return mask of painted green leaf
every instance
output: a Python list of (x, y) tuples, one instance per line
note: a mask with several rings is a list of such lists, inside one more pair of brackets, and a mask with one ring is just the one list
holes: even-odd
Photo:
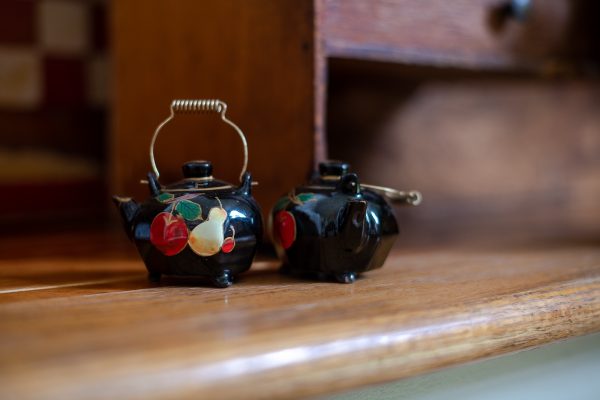
[(311, 200), (314, 198), (314, 194), (312, 193), (300, 193), (302, 194), (298, 194), (297, 197), (303, 203)]
[(290, 200), (289, 199), (287, 196), (283, 196), (285, 197), (281, 197), (276, 203), (273, 208), (275, 212), (279, 211), (285, 208), (288, 204)]
[(163, 193), (155, 197), (157, 201), (164, 203), (166, 203), (173, 199), (174, 197), (174, 195), (170, 193)]
[(175, 209), (181, 216), (187, 220), (196, 220), (201, 218), (201, 206), (191, 201), (187, 200), (178, 201)]

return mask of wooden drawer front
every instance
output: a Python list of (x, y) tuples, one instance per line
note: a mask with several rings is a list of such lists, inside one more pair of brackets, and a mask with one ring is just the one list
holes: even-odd
[(344, 0), (323, 0), (318, 6), (319, 18), (321, 25), (325, 51), (328, 56), (378, 59), (388, 61), (479, 67), (504, 67), (534, 65), (559, 54), (567, 32), (571, 3), (565, 0), (532, 1), (527, 17), (522, 22), (511, 16), (500, 17), (500, 10), (507, 0)]

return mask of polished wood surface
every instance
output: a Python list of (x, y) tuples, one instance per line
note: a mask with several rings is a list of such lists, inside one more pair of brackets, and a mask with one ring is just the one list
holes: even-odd
[(600, 249), (595, 243), (495, 249), (396, 249), (384, 268), (367, 274), (353, 285), (306, 282), (277, 274), (275, 260), (262, 259), (230, 289), (211, 289), (194, 280), (167, 278), (159, 286), (147, 283), (143, 267), (121, 231), (49, 235), (14, 239), (2, 238), (0, 250), (0, 398), (215, 398), (238, 399), (296, 398), (326, 393), (406, 377), (444, 367), (541, 345), (565, 338), (600, 331)]

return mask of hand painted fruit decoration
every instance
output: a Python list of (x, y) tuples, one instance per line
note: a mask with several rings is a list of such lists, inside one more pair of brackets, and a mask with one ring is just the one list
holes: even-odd
[[(232, 252), (235, 247), (235, 238), (234, 236), (230, 236), (225, 238), (221, 247), (221, 251), (225, 253), (229, 253)], [(232, 225), (231, 228), (232, 229), (234, 233), (235, 231)]]
[(195, 253), (202, 256), (211, 256), (221, 251), (224, 241), (224, 225), (227, 218), (227, 213), (224, 209), (215, 207), (210, 210), (207, 220), (195, 227), (192, 231), (189, 240), (190, 246)]
[(295, 240), (296, 236), (296, 225), (295, 220), (293, 214), (288, 211), (282, 210), (275, 213), (274, 224), (274, 233), (276, 240), (284, 249), (288, 249), (292, 245)]
[(296, 188), (277, 202), (271, 213), (270, 224), (271, 234), (278, 254), (283, 261), (282, 272), (286, 272), (321, 279), (334, 279), (339, 282), (348, 283), (354, 282), (360, 273), (382, 266), (398, 234), (398, 226), (392, 210), (386, 199), (398, 204), (417, 205), (421, 200), (421, 195), (417, 192), (401, 192), (393, 189), (360, 183), (356, 174), (348, 173), (349, 165), (338, 161), (320, 163), (318, 174), (307, 184)]
[(165, 255), (170, 256), (177, 254), (185, 247), (188, 241), (188, 229), (184, 219), (169, 212), (160, 212), (153, 220), (150, 229), (150, 240), (153, 245)]
[[(251, 195), (252, 181), (250, 173), (246, 172), (247, 158), (246, 140), (240, 129), (225, 117), (226, 104), (217, 100), (175, 100), (171, 105), (171, 116), (157, 128), (151, 141), (150, 158), (153, 171), (148, 174), (147, 182), (152, 197), (140, 204), (131, 199), (117, 196), (113, 198), (120, 212), (128, 236), (135, 244), (146, 266), (151, 280), (158, 281), (162, 275), (188, 275), (205, 277), (217, 287), (229, 286), (236, 275), (249, 269), (262, 235), (262, 221), (259, 207)], [(154, 158), (154, 143), (161, 128), (177, 114), (183, 112), (198, 112), (211, 111), (220, 113), (222, 120), (235, 129), (244, 143), (244, 162), (238, 186), (213, 178), (211, 162), (205, 161), (191, 161), (183, 165), (183, 179), (170, 185), (161, 185), (158, 180), (159, 174)]]

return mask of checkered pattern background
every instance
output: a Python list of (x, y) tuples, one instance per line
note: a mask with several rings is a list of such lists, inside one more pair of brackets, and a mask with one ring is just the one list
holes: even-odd
[(33, 110), (45, 107), (70, 107), (79, 108), (83, 106), (102, 107), (106, 101), (107, 75), (106, 58), (105, 5), (104, 1), (82, 0), (1, 0), (0, 5), (0, 109), (21, 110)]
[[(60, 218), (99, 213), (103, 206), (105, 157), (107, 82), (106, 0), (0, 0), (0, 194), (19, 193), (19, 202), (9, 195), (0, 200), (0, 233), (7, 230), (3, 226), (19, 219), (40, 220), (47, 217)], [(40, 194), (45, 194), (46, 200), (39, 202)]]

